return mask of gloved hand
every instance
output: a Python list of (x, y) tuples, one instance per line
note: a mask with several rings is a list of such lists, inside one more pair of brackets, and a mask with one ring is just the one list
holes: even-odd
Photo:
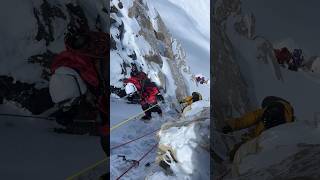
[(157, 95), (157, 100), (160, 101), (164, 102), (164, 98), (160, 93), (158, 94)]
[(222, 128), (222, 132), (225, 134), (227, 134), (233, 131), (233, 130), (228, 124), (227, 126), (225, 126)]

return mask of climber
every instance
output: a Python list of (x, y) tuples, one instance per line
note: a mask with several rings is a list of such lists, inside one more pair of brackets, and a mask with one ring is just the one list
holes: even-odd
[(126, 84), (125, 88), (127, 95), (133, 94), (134, 93), (138, 93), (140, 97), (140, 103), (142, 108), (145, 112), (145, 116), (142, 117), (143, 120), (149, 120), (152, 118), (151, 113), (153, 112), (157, 112), (161, 117), (162, 115), (162, 111), (159, 105), (158, 106), (158, 101), (164, 101), (164, 99), (155, 83), (150, 81), (150, 79), (147, 78), (142, 81), (138, 81), (134, 83), (129, 82), (127, 83)]
[(109, 59), (109, 35), (103, 32), (94, 32), (87, 29), (68, 26), (68, 31), (65, 37), (65, 42), (66, 50), (57, 55), (54, 59), (51, 68), (52, 76), (50, 80), (49, 87), (50, 94), (54, 103), (58, 104), (60, 108), (57, 112), (53, 113), (52, 116), (56, 117), (58, 123), (66, 127), (66, 132), (73, 133), (75, 125), (74, 119), (77, 118), (88, 120), (96, 120), (99, 115), (103, 114), (103, 120), (102, 118), (93, 125), (94, 133), (98, 134), (99, 127), (106, 127), (107, 116), (102, 102), (106, 103), (106, 96), (107, 92), (106, 81), (108, 74), (104, 69), (108, 68), (106, 63)]
[[(140, 92), (142, 88), (143, 82), (147, 79), (148, 79), (147, 75), (142, 71), (139, 71), (137, 66), (135, 63), (131, 63), (131, 70), (130, 75), (131, 77), (127, 79), (124, 79), (123, 81), (125, 84), (130, 83), (134, 84), (137, 89), (138, 90), (136, 90), (129, 94), (127, 92), (127, 98), (130, 102), (139, 103), (140, 103), (140, 96), (138, 92)], [(131, 87), (133, 86), (128, 86)]]
[(182, 111), (184, 111), (184, 109), (188, 106), (189, 106), (194, 102), (202, 100), (202, 95), (200, 93), (196, 92), (192, 92), (192, 95), (190, 96), (185, 97), (183, 100), (179, 101), (180, 104), (184, 104), (184, 108), (183, 106)]
[(274, 52), (277, 60), (280, 65), (288, 64), (291, 58), (291, 54), (289, 50), (287, 49), (289, 48), (284, 47), (280, 49), (274, 49)]
[(301, 68), (302, 63), (304, 59), (303, 55), (302, 54), (302, 50), (300, 49), (294, 49), (294, 50), (292, 54), (292, 58), (289, 64), (288, 70), (289, 69), (295, 71), (297, 71), (300, 66)]
[(236, 152), (241, 145), (250, 140), (254, 138), (259, 136), (262, 132), (271, 128), (285, 123), (289, 123), (294, 121), (294, 112), (293, 108), (289, 102), (279, 97), (271, 96), (267, 96), (269, 97), (265, 97), (260, 108), (254, 111), (247, 113), (241, 117), (232, 119), (227, 121), (227, 126), (223, 127), (223, 133), (227, 134), (228, 133), (246, 128), (255, 127), (254, 131), (253, 131), (245, 136), (247, 137), (243, 137), (243, 141), (238, 144), (234, 146), (230, 153), (230, 158), (232, 161)]
[(197, 86), (199, 84), (197, 83), (203, 84), (207, 84), (208, 82), (209, 81), (204, 79), (206, 78), (202, 75), (200, 74), (196, 75), (195, 74), (194, 78), (196, 82)]

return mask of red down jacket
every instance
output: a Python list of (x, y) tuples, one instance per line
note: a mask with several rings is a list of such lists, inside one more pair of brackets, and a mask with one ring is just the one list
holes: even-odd
[(288, 63), (290, 60), (292, 55), (291, 55), (290, 51), (286, 48), (282, 48), (280, 49), (274, 49), (274, 52), (279, 64), (281, 64)]
[(62, 66), (68, 67), (73, 69), (77, 71), (85, 82), (90, 85), (96, 89), (98, 89), (99, 85), (99, 81), (98, 76), (95, 65), (92, 59), (89, 57), (85, 55), (79, 54), (75, 52), (67, 50), (62, 52), (54, 58), (53, 62), (51, 66), (51, 72), (54, 73), (56, 69), (57, 69)]

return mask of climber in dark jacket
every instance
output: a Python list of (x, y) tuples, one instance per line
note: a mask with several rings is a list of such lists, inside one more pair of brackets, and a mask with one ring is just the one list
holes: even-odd
[(247, 113), (241, 117), (231, 119), (227, 121), (227, 126), (223, 127), (223, 133), (228, 133), (239, 130), (251, 127), (255, 127), (254, 131), (250, 133), (247, 137), (243, 138), (243, 142), (236, 145), (230, 153), (230, 159), (233, 159), (233, 157), (238, 148), (244, 143), (260, 135), (264, 131), (271, 128), (285, 123), (289, 123), (294, 121), (294, 112), (293, 108), (289, 102), (279, 97), (269, 96), (264, 99), (260, 108), (254, 111)]
[(292, 58), (289, 64), (288, 70), (289, 69), (295, 71), (297, 71), (300, 66), (301, 66), (303, 61), (304, 61), (304, 58), (302, 54), (302, 50), (300, 49), (294, 49), (294, 50), (292, 54)]

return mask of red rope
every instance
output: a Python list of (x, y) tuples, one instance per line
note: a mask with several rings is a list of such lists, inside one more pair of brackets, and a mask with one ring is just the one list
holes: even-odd
[(137, 138), (124, 143), (119, 145), (117, 145), (113, 147), (111, 147), (111, 150), (115, 149), (130, 143), (140, 139), (146, 136), (154, 133), (160, 130), (160, 129), (161, 128), (157, 129), (144, 135)]
[[(140, 162), (140, 161), (146, 157), (158, 144), (157, 142), (153, 147), (152, 145), (152, 148), (141, 157), (138, 161), (139, 164)], [(119, 176), (116, 180), (118, 180), (123, 176), (134, 167), (137, 165), (135, 164), (134, 164), (130, 166), (124, 173)]]

